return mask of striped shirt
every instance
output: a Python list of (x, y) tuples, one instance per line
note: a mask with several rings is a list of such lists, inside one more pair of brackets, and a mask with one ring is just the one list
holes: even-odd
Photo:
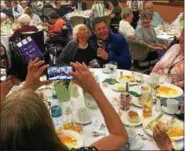
[(105, 5), (104, 7), (103, 3), (96, 3), (98, 4), (94, 4), (92, 7), (93, 13), (95, 18), (96, 17), (100, 17), (105, 16)]

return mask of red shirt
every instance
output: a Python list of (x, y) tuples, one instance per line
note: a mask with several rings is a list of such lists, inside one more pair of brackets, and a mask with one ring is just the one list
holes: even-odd
[(20, 33), (25, 32), (37, 32), (38, 30), (39, 29), (35, 26), (25, 25), (24, 27), (17, 29), (14, 33), (10, 38), (10, 40), (14, 40)]
[(63, 28), (63, 24), (64, 26), (65, 22), (62, 18), (58, 18), (55, 23), (56, 24), (54, 24), (50, 26), (49, 27), (49, 32), (57, 32), (61, 33), (61, 32)]

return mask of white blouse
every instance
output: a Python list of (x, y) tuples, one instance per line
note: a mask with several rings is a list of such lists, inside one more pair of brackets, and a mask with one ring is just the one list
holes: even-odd
[(130, 23), (124, 20), (121, 20), (119, 24), (119, 33), (125, 37), (127, 40), (128, 38), (127, 37), (131, 35), (135, 36), (134, 35), (134, 31), (135, 32), (134, 28), (130, 25)]

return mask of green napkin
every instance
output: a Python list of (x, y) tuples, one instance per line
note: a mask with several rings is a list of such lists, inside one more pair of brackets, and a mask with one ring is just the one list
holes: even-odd
[(102, 82), (105, 82), (111, 85), (113, 85), (117, 83), (118, 83), (115, 79), (109, 78), (106, 79)]
[(140, 97), (142, 95), (137, 93), (138, 92), (133, 91), (129, 91), (130, 94), (136, 97)]

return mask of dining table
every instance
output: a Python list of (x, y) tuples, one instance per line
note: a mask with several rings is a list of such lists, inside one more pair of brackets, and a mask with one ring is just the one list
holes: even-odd
[(163, 44), (167, 46), (173, 41), (174, 37), (179, 37), (182, 29), (182, 27), (169, 25), (170, 26), (165, 27), (162, 25), (157, 26), (159, 27), (154, 28), (156, 33), (157, 42), (161, 44)]
[[(127, 121), (127, 116), (128, 112), (120, 110), (119, 99), (121, 92), (116, 91), (112, 89), (112, 85), (109, 85), (105, 86), (103, 82), (105, 79), (110, 78), (110, 74), (104, 73), (102, 69), (100, 68), (98, 69), (92, 68), (91, 71), (93, 73), (103, 92), (116, 111), (119, 115), (126, 128), (132, 127), (129, 125), (125, 124), (125, 121)], [(151, 135), (152, 134), (147, 133), (142, 124), (147, 120), (142, 117), (142, 107), (141, 107), (136, 104), (135, 105), (132, 101), (132, 105), (131, 105), (129, 110), (132, 110), (138, 113), (142, 120), (140, 124), (136, 126), (132, 126), (134, 129), (137, 134), (137, 135), (142, 136), (142, 140), (139, 145), (135, 148), (130, 149), (132, 150), (159, 150)], [(80, 134), (83, 140), (83, 146), (89, 146), (93, 143), (105, 136), (94, 136), (92, 133), (92, 123), (87, 124), (83, 125), (83, 130)], [(108, 130), (104, 121), (104, 119), (99, 109), (99, 108), (95, 109), (91, 109), (90, 111), (92, 120), (93, 119), (95, 119), (95, 121), (99, 121), (102, 125), (101, 130), (105, 131), (105, 135), (109, 135), (109, 134)], [(54, 88), (51, 88), (55, 85), (51, 84), (50, 86), (43, 86), (41, 87), (36, 91), (41, 92), (44, 94), (44, 98), (52, 103), (52, 95)], [(84, 99), (83, 90), (79, 87), (78, 86), (79, 94), (81, 94), (76, 97), (72, 97), (69, 101), (76, 102), (76, 106), (81, 103), (82, 104), (86, 104), (84, 103)], [(135, 85), (129, 85), (129, 91), (133, 91), (139, 93), (137, 94), (141, 93), (141, 84), (139, 83)], [(176, 149), (181, 149), (183, 148), (184, 136), (183, 138), (179, 140), (173, 141), (173, 145), (174, 145)], [(157, 104), (153, 103), (152, 112), (152, 118), (156, 117), (157, 116), (162, 113), (163, 113), (161, 109), (157, 110), (155, 105)], [(134, 73), (134, 72), (126, 70), (121, 70), (117, 69), (116, 74), (118, 78), (120, 74), (127, 74), (129, 75)], [(162, 117), (169, 120), (174, 116), (170, 114), (164, 113)], [(149, 75), (143, 75), (144, 79), (144, 83), (148, 81), (150, 77)], [(42, 80), (46, 80), (46, 77), (43, 77)], [(132, 96), (132, 100), (135, 99), (135, 96)], [(62, 107), (65, 102), (62, 102), (61, 105)], [(75, 118), (75, 115), (72, 117)]]

